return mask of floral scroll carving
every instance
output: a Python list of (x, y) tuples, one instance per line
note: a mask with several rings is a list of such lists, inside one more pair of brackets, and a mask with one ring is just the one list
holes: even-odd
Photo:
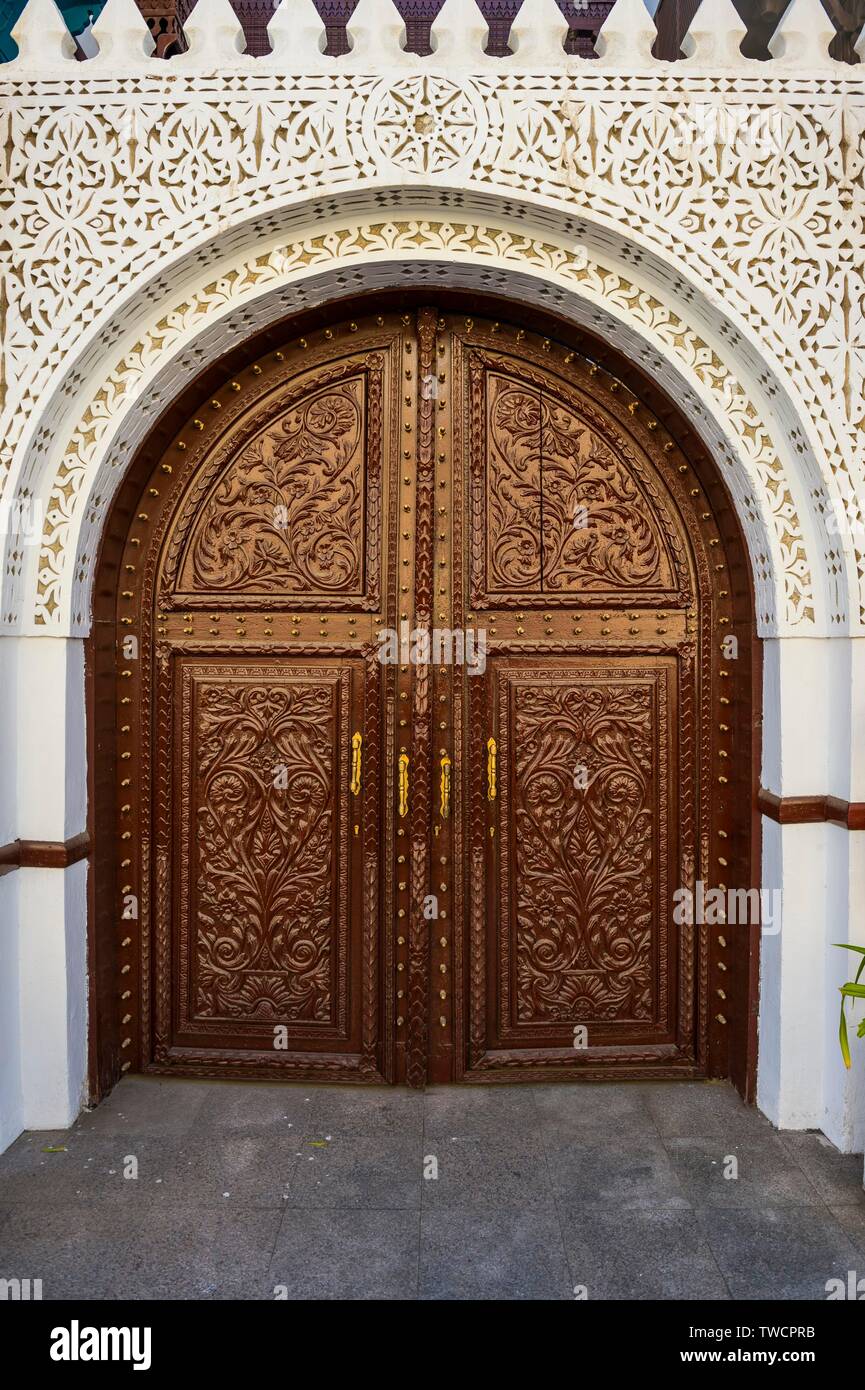
[(635, 680), (602, 683), (574, 678), (537, 684), (518, 683), (513, 690), (513, 794), (516, 819), (515, 896), (516, 1021), (649, 1020), (653, 1017), (653, 923), (657, 918), (653, 873), (656, 822), (655, 791), (659, 778), (655, 748), (657, 719), (651, 682)]
[(195, 939), (188, 946), (193, 987), (192, 1009), (197, 1020), (332, 1021), (333, 894), (335, 753), (334, 744), (338, 689), (333, 683), (247, 681), (225, 677), (198, 681), (191, 755), (196, 789), (194, 798), (195, 880)]
[(652, 517), (631, 470), (599, 434), (560, 403), (550, 400), (543, 402), (542, 434), (543, 506), (543, 564), (545, 589), (560, 591), (671, 587), (674, 580)]
[(204, 509), (187, 551), (180, 586), (189, 593), (219, 590), (244, 593), (356, 594), (362, 589), (365, 488), (364, 469), (364, 386), (361, 377), (342, 384), (327, 387), (296, 403), (243, 448), (218, 483)]
[(487, 566), (490, 588), (505, 593), (522, 592), (600, 594), (675, 588), (675, 577), (656, 518), (628, 460), (592, 424), (544, 389), (534, 389), (492, 372), (487, 377), (488, 418), (487, 495), (488, 523)]
[(488, 446), (487, 495), (488, 515), (487, 564), (492, 586), (506, 590), (539, 588), (542, 582), (541, 523), (541, 400), (538, 392), (525, 389), (503, 377), (490, 374), (488, 381)]

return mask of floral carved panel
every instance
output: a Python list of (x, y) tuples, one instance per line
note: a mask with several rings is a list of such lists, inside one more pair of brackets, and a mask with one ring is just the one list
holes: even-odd
[(346, 922), (349, 891), (344, 812), (340, 810), (339, 793), (349, 713), (350, 673), (335, 666), (254, 668), (197, 664), (183, 669), (181, 753), (182, 785), (190, 789), (180, 808), (182, 844), (178, 999), (181, 1033), (254, 1034), (273, 1024), (294, 1025), (335, 1034), (345, 1027)]
[(508, 666), (498, 673), (496, 698), (502, 766), (498, 889), (501, 905), (497, 947), (500, 990), (498, 1033), (504, 1046), (562, 1037), (565, 1047), (575, 1026), (587, 1025), (589, 1047), (601, 1041), (649, 1045), (672, 1037), (675, 945), (669, 939), (668, 887), (675, 872), (671, 828), (673, 814), (675, 671), (668, 659), (635, 658), (627, 665), (578, 662)]
[(554, 398), (542, 397), (543, 582), (545, 591), (599, 592), (634, 589), (672, 588), (673, 578), (661, 536), (631, 469), (595, 429)]
[(487, 504), (488, 514), (487, 543), (487, 575), (490, 588), (508, 593), (520, 590), (537, 591), (542, 585), (541, 508), (541, 398), (539, 393), (501, 375), (490, 373), (487, 382)]
[(281, 594), (356, 594), (362, 591), (365, 492), (364, 465), (365, 404), (362, 377), (320, 390), (293, 405), (243, 448), (223, 475), (203, 509), (185, 559), (180, 586), (189, 593), (213, 592)]
[(607, 603), (638, 594), (641, 602), (677, 603), (678, 578), (661, 523), (641, 475), (646, 470), (613, 427), (607, 433), (598, 411), (583, 412), (558, 397), (542, 378), (523, 369), (518, 379), (493, 369), (483, 371), (476, 361), (471, 370), (471, 391), (474, 395), (470, 445), (473, 472), (478, 484), (484, 472), (484, 488), (474, 486), (473, 526), (486, 529), (485, 570), (476, 559), (473, 568), (473, 601), (480, 606), (484, 600), (503, 606), (531, 598), (546, 603), (594, 600)]
[(355, 363), (327, 367), (281, 400), (267, 401), (251, 421), (242, 420), (210, 447), (168, 548), (162, 587), (182, 605), (210, 607), (228, 595), (238, 607), (266, 607), (275, 600), (298, 600), (317, 606), (375, 607), (380, 589), (381, 529), (382, 377), (380, 356), (371, 354), (365, 368)]

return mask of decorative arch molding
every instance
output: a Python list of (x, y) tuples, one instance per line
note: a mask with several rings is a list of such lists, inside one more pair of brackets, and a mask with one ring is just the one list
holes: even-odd
[[(748, 539), (754, 573), (760, 633), (835, 633), (847, 630), (852, 564), (824, 523), (835, 489), (809, 415), (782, 368), (763, 355), (748, 326), (712, 301), (689, 267), (666, 264), (628, 233), (550, 208), (464, 190), (356, 192), (354, 216), (335, 216), (332, 201), (316, 198), (276, 216), (253, 218), (167, 266), (93, 326), (86, 345), (19, 445), (16, 496), (43, 502), (45, 519), (41, 546), (7, 554), (4, 624), (27, 630), (78, 633), (87, 631), (90, 586), (102, 519), (130, 454), (176, 391), (211, 359), (278, 318), (368, 289), (426, 282), (521, 296), (609, 338), (675, 395), (722, 466)], [(273, 233), (288, 220), (292, 223), (292, 240)], [(104, 364), (107, 344), (119, 345), (107, 370)], [(442, 220), (442, 206), (453, 207), (453, 220)]]

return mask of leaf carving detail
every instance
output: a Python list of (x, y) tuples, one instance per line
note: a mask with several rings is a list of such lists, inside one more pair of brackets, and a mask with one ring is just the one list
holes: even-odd
[(357, 593), (362, 588), (362, 550), (364, 526), (364, 411), (363, 380), (359, 378), (320, 390), (293, 405), (242, 448), (217, 485), (201, 512), (184, 567), (184, 587), (189, 591), (231, 591), (235, 593)]

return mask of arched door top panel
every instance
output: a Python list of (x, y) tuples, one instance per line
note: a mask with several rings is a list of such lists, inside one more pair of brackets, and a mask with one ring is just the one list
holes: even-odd
[(385, 448), (386, 391), (396, 382), (395, 345), (373, 324), (363, 351), (350, 351), (348, 342), (326, 343), (313, 353), (295, 347), (272, 361), (259, 400), (236, 380), (208, 402), (205, 413), (218, 422), (217, 438), (197, 416), (174, 448), (191, 455), (185, 471), (190, 484), (167, 544), (159, 581), (164, 604), (203, 610), (229, 598), (233, 607), (264, 610), (278, 602), (369, 611), (379, 607), (382, 582), (382, 478)]
[(567, 604), (573, 599), (602, 606), (636, 597), (660, 607), (687, 606), (694, 594), (688, 567), (683, 524), (646, 451), (611, 412), (575, 384), (533, 365), (527, 347), (521, 360), (471, 347), (468, 354), (472, 473), (484, 480), (476, 494), (471, 526), (486, 531), (486, 554), (473, 554), (472, 602), (505, 605), (513, 598), (526, 605)]

